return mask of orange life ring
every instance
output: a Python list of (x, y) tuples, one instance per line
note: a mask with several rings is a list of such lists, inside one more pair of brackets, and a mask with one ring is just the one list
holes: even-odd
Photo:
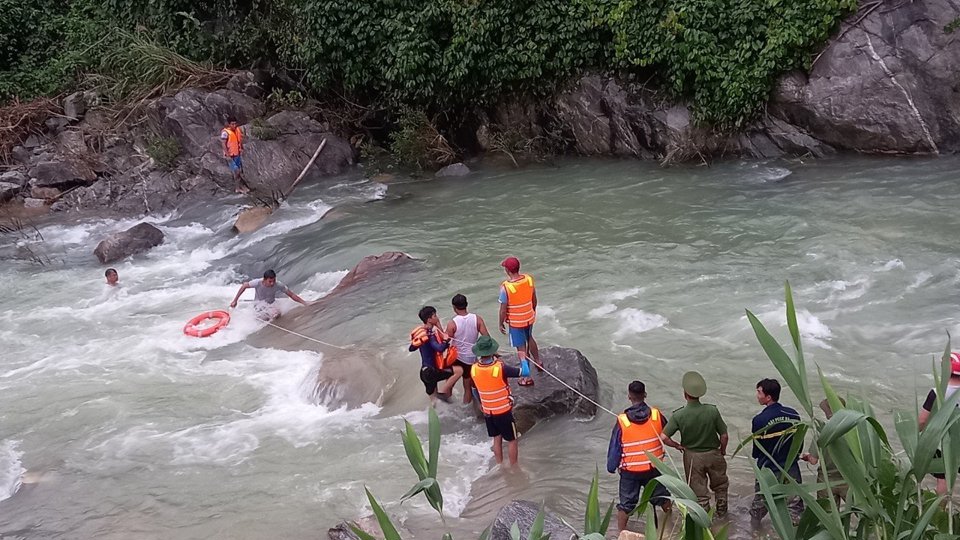
[[(208, 337), (227, 325), (230, 320), (230, 316), (228, 312), (221, 310), (215, 310), (202, 313), (188, 321), (183, 330), (185, 335), (197, 337)], [(209, 326), (201, 327), (200, 324), (208, 319), (215, 319), (216, 323)]]

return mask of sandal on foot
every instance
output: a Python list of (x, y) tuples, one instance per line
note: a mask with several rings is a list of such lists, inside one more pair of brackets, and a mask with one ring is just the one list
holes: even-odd
[(533, 386), (535, 381), (531, 378), (522, 378), (518, 380), (518, 385), (521, 386), (526, 387)]

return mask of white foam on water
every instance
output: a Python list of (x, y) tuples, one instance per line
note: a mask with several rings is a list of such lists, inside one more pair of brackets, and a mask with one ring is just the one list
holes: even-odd
[(887, 272), (895, 270), (905, 269), (905, 265), (901, 259), (897, 258), (883, 263), (880, 267), (875, 269), (875, 272)]
[(828, 300), (835, 301), (846, 301), (855, 300), (865, 295), (868, 292), (873, 280), (863, 277), (851, 281), (837, 280), (824, 283), (829, 289)]
[(788, 169), (780, 167), (764, 167), (759, 169), (759, 179), (765, 182), (775, 182), (783, 179), (791, 175), (792, 171)]
[(649, 331), (658, 328), (662, 327), (668, 324), (668, 319), (656, 313), (651, 313), (635, 308), (626, 308), (615, 313), (620, 322), (618, 328), (613, 334), (615, 338), (620, 338)]
[(915, 277), (913, 281), (907, 288), (908, 291), (912, 291), (917, 289), (921, 287), (929, 281), (933, 277), (933, 273), (928, 271), (920, 271)]
[(605, 296), (612, 301), (619, 301), (640, 295), (645, 289), (642, 287), (635, 287), (633, 288), (625, 289), (623, 290), (615, 291)]
[(0, 445), (0, 501), (10, 498), (17, 492), (22, 484), (23, 476), (27, 471), (22, 465), (21, 460), (23, 454), (17, 448), (20, 441), (10, 440), (5, 440)]
[(537, 317), (538, 321), (542, 321), (550, 325), (549, 329), (555, 331), (561, 335), (565, 336), (569, 335), (569, 331), (562, 325), (557, 316), (556, 310), (550, 306), (541, 304), (537, 306)]
[[(833, 336), (831, 329), (818, 317), (805, 308), (796, 309), (797, 324), (803, 343), (831, 351), (832, 347), (828, 342)], [(758, 313), (757, 316), (769, 330), (774, 324), (784, 329), (787, 325), (785, 304), (780, 303), (777, 307)], [(746, 320), (745, 316), (740, 320)]]
[(306, 280), (303, 286), (303, 294), (300, 295), (308, 300), (315, 300), (320, 298), (329, 294), (350, 271), (345, 270), (340, 271), (320, 272), (312, 276)]
[(588, 312), (588, 318), (601, 318), (611, 314), (617, 311), (617, 306), (611, 303), (607, 303), (593, 309)]

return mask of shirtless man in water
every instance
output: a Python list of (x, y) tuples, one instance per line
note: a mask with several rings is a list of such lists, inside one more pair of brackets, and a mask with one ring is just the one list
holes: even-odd
[(267, 270), (264, 274), (262, 279), (256, 279), (242, 284), (230, 307), (235, 308), (240, 297), (247, 288), (255, 288), (255, 309), (259, 319), (269, 321), (281, 316), (279, 308), (273, 305), (278, 292), (284, 293), (293, 300), (305, 306), (311, 304), (304, 300), (283, 284), (277, 281), (276, 274), (273, 270)]

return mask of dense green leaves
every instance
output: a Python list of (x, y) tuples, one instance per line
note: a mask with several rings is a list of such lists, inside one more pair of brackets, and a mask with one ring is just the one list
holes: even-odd
[(339, 92), (361, 102), (379, 101), (392, 108), (411, 107), (432, 114), (496, 102), (508, 95), (545, 96), (582, 70), (616, 71), (653, 80), (676, 97), (691, 100), (696, 113), (707, 122), (739, 126), (758, 111), (777, 75), (802, 64), (844, 13), (855, 7), (855, 0), (547, 0), (524, 2), (512, 0), (219, 0), (197, 3), (189, 0), (107, 1), (0, 0), (0, 100), (57, 92), (74, 83), (76, 74), (100, 67), (100, 58), (124, 44), (115, 31), (140, 32), (192, 60), (242, 68), (258, 63), (285, 68), (301, 78), (314, 93)]

